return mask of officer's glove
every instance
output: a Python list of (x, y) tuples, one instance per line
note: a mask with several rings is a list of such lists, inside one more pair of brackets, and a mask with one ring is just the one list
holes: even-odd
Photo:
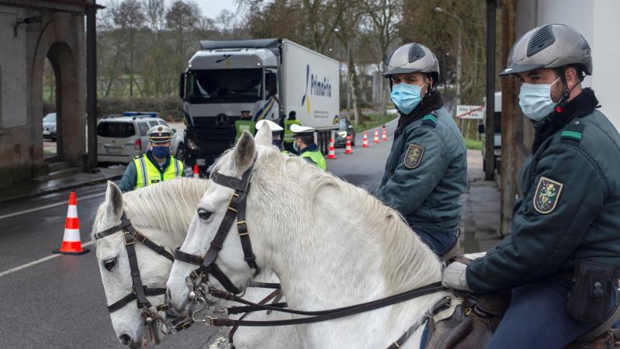
[(455, 261), (447, 266), (444, 270), (442, 282), (443, 286), (454, 289), (462, 290), (471, 292), (472, 290), (467, 283), (466, 276), (467, 265), (461, 262)]

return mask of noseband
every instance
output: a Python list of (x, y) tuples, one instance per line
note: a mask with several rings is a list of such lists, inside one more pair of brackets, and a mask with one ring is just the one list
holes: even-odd
[[(139, 242), (159, 254), (173, 262), (174, 258), (172, 254), (165, 250), (165, 248), (155, 243), (137, 231), (133, 226), (131, 222), (126, 216), (125, 212), (123, 212), (120, 224), (105, 230), (94, 235), (96, 240), (109, 236), (118, 232), (122, 232), (130, 267), (132, 282), (132, 292), (106, 308), (111, 313), (117, 311), (134, 300), (136, 300), (139, 309), (146, 311), (152, 306), (146, 297), (151, 296), (163, 295), (167, 292), (165, 288), (150, 288), (142, 284), (135, 248), (135, 244)], [(161, 310), (159, 306), (155, 309)]]
[(219, 281), (225, 289), (232, 293), (239, 294), (241, 292), (221, 270), (215, 262), (226, 238), (236, 218), (237, 231), (241, 242), (244, 255), (244, 259), (250, 268), (255, 270), (254, 277), (260, 273), (260, 269), (256, 263), (256, 259), (252, 249), (246, 218), (246, 210), (247, 198), (250, 188), (250, 184), (249, 179), (253, 170), (256, 159), (254, 161), (248, 170), (244, 172), (241, 179), (230, 177), (214, 172), (212, 176), (212, 181), (218, 184), (236, 190), (229, 202), (226, 213), (213, 239), (207, 252), (204, 256), (193, 255), (182, 252), (179, 247), (175, 251), (175, 259), (191, 264), (200, 266), (192, 272), (186, 281), (187, 285), (193, 288), (193, 298), (195, 298), (197, 293), (203, 293), (198, 284), (199, 279), (206, 283), (209, 274)]

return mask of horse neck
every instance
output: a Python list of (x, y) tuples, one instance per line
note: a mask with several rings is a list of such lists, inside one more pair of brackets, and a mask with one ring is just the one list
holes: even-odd
[(275, 178), (271, 181), (262, 181), (262, 188), (257, 190), (256, 197), (268, 197), (275, 206), (270, 208), (264, 202), (248, 203), (248, 215), (253, 214), (254, 220), (264, 227), (260, 230), (270, 233), (259, 237), (262, 253), (258, 258), (277, 273), (281, 281), (289, 304), (304, 309), (323, 309), (368, 301), (388, 296), (441, 280), (441, 265), (432, 253), (406, 225), (397, 213), (378, 203), (364, 191), (327, 176), (323, 188), (299, 177), (300, 186), (288, 186), (283, 178)]

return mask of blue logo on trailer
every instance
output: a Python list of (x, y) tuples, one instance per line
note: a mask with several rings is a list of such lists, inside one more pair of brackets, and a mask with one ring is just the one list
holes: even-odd
[(315, 96), (326, 97), (330, 98), (332, 95), (332, 86), (328, 78), (324, 76), (322, 80), (317, 76), (319, 75), (310, 74), (310, 66), (308, 63), (307, 67), (306, 82), (306, 86), (305, 93), (302, 98), (301, 103), (302, 107), (306, 103), (308, 113), (310, 113), (310, 103), (308, 95), (308, 88), (310, 88), (310, 94)]

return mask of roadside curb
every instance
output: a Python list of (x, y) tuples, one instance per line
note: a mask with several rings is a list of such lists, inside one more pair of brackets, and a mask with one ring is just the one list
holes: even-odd
[(29, 199), (40, 196), (77, 188), (81, 188), (85, 187), (99, 184), (104, 183), (108, 181), (113, 181), (122, 178), (122, 174), (111, 174), (107, 176), (95, 179), (88, 181), (78, 183), (66, 184), (56, 186), (48, 188), (36, 190), (26, 193), (12, 196), (8, 197), (0, 197), (0, 203), (7, 203), (13, 201), (25, 199)]

